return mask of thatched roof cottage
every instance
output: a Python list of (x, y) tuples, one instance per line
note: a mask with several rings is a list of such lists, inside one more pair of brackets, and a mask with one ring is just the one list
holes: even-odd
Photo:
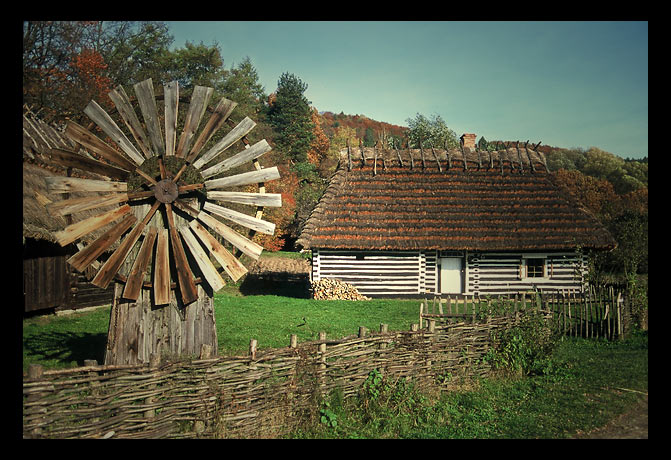
[(495, 151), (481, 151), (475, 148), (475, 134), (464, 134), (461, 149), (447, 151), (443, 149), (382, 150), (373, 148), (353, 148), (342, 151), (340, 164), (324, 194), (305, 225), (296, 244), (312, 251), (312, 279), (335, 278), (354, 284), (366, 296), (425, 296), (429, 294), (500, 294), (533, 290), (579, 289), (583, 286), (586, 267), (585, 251), (613, 249), (616, 242), (594, 216), (560, 192), (547, 168), (544, 155), (528, 144), (508, 145)]
[[(111, 303), (113, 294), (112, 289), (102, 290), (89, 283), (85, 275), (74, 271), (65, 260), (79, 250), (74, 243), (61, 247), (56, 241), (55, 233), (64, 229), (75, 218), (84, 218), (101, 211), (85, 211), (71, 216), (48, 210), (48, 205), (63, 200), (62, 196), (48, 192), (44, 177), (56, 175), (66, 175), (67, 171), (63, 168), (49, 164), (50, 150), (56, 148), (73, 150), (77, 147), (59, 129), (42, 121), (30, 112), (26, 112), (23, 117), (23, 275), (24, 311), (29, 312), (48, 309), (74, 309)], [(101, 229), (86, 236), (85, 243), (93, 239), (106, 229)], [(74, 169), (70, 175), (77, 176), (84, 176)], [(72, 193), (70, 197), (75, 198), (78, 194)]]

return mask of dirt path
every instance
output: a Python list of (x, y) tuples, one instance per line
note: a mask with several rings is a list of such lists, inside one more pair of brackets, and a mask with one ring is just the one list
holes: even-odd
[(580, 439), (648, 439), (648, 398), (646, 395), (645, 398), (630, 410), (616, 418), (603, 427), (591, 431), (587, 433), (579, 433), (573, 438)]

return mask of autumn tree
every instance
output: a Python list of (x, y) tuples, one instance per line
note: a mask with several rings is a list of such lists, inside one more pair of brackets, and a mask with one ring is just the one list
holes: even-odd
[(409, 127), (408, 136), (411, 148), (419, 148), (420, 139), (423, 146), (432, 146), (438, 148), (455, 148), (459, 146), (459, 141), (455, 132), (449, 128), (443, 119), (437, 114), (433, 115), (429, 118), (421, 114), (417, 113), (414, 118), (408, 118), (406, 121)]

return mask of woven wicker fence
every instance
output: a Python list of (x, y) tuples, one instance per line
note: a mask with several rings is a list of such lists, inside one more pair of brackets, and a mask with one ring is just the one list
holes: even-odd
[(520, 319), (518, 314), (473, 321), (471, 317), (452, 324), (438, 325), (431, 319), (423, 330), (415, 325), (408, 331), (387, 331), (386, 325), (381, 325), (379, 332), (371, 333), (362, 327), (357, 335), (329, 341), (322, 332), (320, 340), (297, 344), (294, 338), (289, 347), (256, 351), (253, 340), (249, 356), (200, 359), (133, 366), (86, 366), (72, 369), (43, 371), (40, 366), (32, 366), (23, 381), (23, 432), (25, 438), (163, 438), (198, 437), (269, 438), (286, 434), (316, 413), (320, 399), (337, 387), (346, 398), (356, 393), (371, 371), (376, 369), (389, 378), (407, 378), (419, 388), (436, 384), (448, 374), (454, 379), (486, 375), (491, 369), (481, 359), (492, 345), (492, 332), (510, 326)]

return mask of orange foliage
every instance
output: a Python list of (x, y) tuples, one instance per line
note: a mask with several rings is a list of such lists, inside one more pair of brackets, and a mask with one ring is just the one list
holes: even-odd
[(291, 169), (287, 164), (278, 164), (278, 168), (280, 173), (280, 178), (276, 180), (268, 182), (265, 187), (267, 193), (280, 193), (282, 197), (282, 207), (278, 208), (265, 207), (263, 219), (275, 223), (276, 227), (274, 235), (268, 235), (259, 233), (255, 235), (254, 239), (257, 243), (262, 245), (266, 250), (273, 251), (281, 250), (284, 246), (289, 227), (292, 223), (295, 215), (296, 205), (295, 195), (299, 186), (298, 176)]
[(308, 161), (318, 167), (326, 155), (329, 149), (329, 139), (321, 128), (321, 121), (317, 110), (312, 108), (311, 119), (314, 126), (313, 132), (314, 136), (314, 139), (307, 154)]
[(110, 79), (102, 73), (108, 68), (102, 56), (96, 51), (92, 49), (84, 49), (78, 54), (72, 57), (70, 65), (84, 87), (89, 89), (95, 99), (100, 100), (104, 100), (112, 88), (112, 83)]

